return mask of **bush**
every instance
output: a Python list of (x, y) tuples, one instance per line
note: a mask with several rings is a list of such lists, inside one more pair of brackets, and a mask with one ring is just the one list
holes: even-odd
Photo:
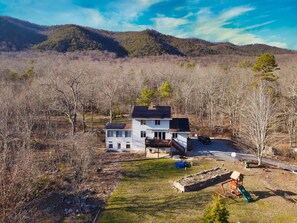
[(280, 156), (282, 158), (293, 160), (297, 160), (297, 152), (293, 151), (292, 149), (284, 148), (283, 149), (277, 148), (275, 152), (275, 155)]
[(229, 213), (227, 209), (226, 210), (226, 205), (220, 196), (216, 195), (213, 195), (212, 198), (212, 203), (208, 206), (206, 207), (205, 212), (203, 218), (203, 223), (228, 223), (229, 221), (228, 222)]

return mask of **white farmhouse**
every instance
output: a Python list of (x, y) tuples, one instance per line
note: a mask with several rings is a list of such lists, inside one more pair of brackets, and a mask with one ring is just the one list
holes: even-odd
[(190, 131), (188, 118), (172, 118), (171, 113), (171, 106), (154, 106), (150, 107), (146, 106), (135, 106), (131, 116), (132, 124), (110, 123), (106, 124), (106, 149), (130, 149), (143, 151), (147, 152), (147, 148), (151, 150), (156, 148), (166, 150), (167, 152), (176, 150), (186, 155), (187, 147), (188, 135)]

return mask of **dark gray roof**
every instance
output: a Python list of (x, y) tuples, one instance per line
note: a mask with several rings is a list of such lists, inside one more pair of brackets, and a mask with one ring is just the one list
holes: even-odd
[(171, 107), (169, 106), (155, 106), (152, 108), (151, 108), (147, 106), (135, 106), (132, 113), (132, 118), (171, 118)]
[(105, 128), (106, 129), (124, 129), (125, 128), (125, 124), (121, 123), (108, 123)]
[(170, 130), (173, 130), (177, 132), (190, 132), (190, 129), (189, 122), (188, 118), (172, 118), (174, 119), (170, 120)]

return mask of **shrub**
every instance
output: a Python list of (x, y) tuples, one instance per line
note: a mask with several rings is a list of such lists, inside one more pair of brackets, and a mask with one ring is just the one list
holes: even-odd
[(226, 205), (220, 196), (216, 195), (213, 195), (212, 199), (212, 203), (208, 206), (206, 207), (205, 212), (203, 218), (203, 223), (226, 223), (230, 222), (228, 220), (229, 213), (226, 207)]

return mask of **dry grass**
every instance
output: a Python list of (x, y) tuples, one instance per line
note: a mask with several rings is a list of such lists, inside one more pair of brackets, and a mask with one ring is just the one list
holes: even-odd
[(183, 193), (178, 192), (173, 186), (173, 181), (189, 174), (213, 167), (222, 166), (231, 170), (236, 170), (245, 174), (244, 185), (256, 201), (252, 203), (246, 203), (243, 198), (227, 200), (227, 206), (230, 213), (230, 222), (255, 222), (259, 223), (264, 222), (278, 223), (280, 222), (293, 223), (297, 222), (296, 209), (297, 211), (297, 205), (292, 202), (297, 199), (296, 174), (275, 169), (256, 169), (246, 170), (242, 168), (242, 164), (233, 164), (220, 161), (204, 160), (200, 160), (198, 165), (186, 170), (175, 169), (173, 160), (167, 159), (154, 159), (152, 160), (144, 160), (125, 162), (122, 165), (125, 171), (125, 177), (119, 184), (109, 200), (98, 222), (188, 222), (199, 222), (203, 214), (205, 206), (210, 202), (212, 193), (217, 189), (217, 186), (210, 187), (200, 191), (195, 192)]

